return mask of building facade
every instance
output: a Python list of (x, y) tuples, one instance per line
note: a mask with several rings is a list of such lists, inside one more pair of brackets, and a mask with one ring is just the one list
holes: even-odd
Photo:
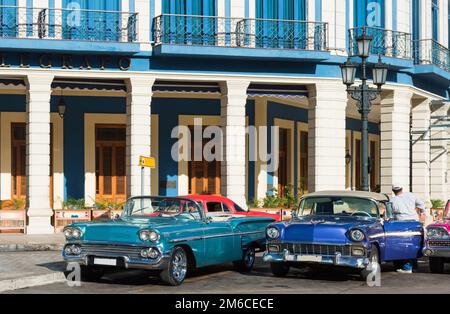
[[(355, 53), (355, 37), (365, 32), (374, 37), (368, 64), (375, 64), (380, 56), (389, 66), (388, 81), (378, 99), (374, 101), (369, 118), (370, 189), (389, 193), (393, 182), (399, 182), (425, 199), (448, 199), (447, 174), (449, 167), (447, 130), (445, 126), (449, 109), (446, 103), (450, 82), (449, 27), (448, 0), (108, 0), (0, 0), (0, 198), (4, 208), (16, 200), (26, 200), (29, 234), (52, 233), (51, 217), (68, 199), (83, 199), (87, 207), (101, 199), (122, 200), (141, 193), (140, 155), (156, 158), (156, 169), (144, 169), (144, 193), (173, 196), (200, 193), (223, 194), (244, 207), (248, 200), (259, 199), (290, 186), (296, 194), (329, 189), (359, 189), (361, 174), (361, 122), (355, 102), (349, 98), (342, 82), (339, 65)], [(220, 126), (222, 131), (220, 144), (222, 159), (192, 158), (192, 152), (183, 151), (178, 143), (183, 129), (201, 136), (189, 138), (188, 143), (203, 150), (214, 137), (208, 126)]]

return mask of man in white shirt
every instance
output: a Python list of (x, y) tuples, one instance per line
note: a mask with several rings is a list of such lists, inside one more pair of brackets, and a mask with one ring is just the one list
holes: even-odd
[(412, 220), (419, 221), (425, 214), (425, 205), (422, 200), (412, 193), (403, 191), (403, 186), (396, 184), (391, 188), (396, 196), (392, 199), (393, 213), (396, 220), (405, 221)]
[[(392, 204), (393, 212), (395, 219), (401, 221), (420, 221), (425, 218), (425, 206), (423, 201), (412, 193), (403, 191), (403, 186), (399, 184), (395, 184), (392, 186), (392, 190), (395, 196), (392, 200)], [(416, 259), (405, 261), (404, 265), (402, 269), (398, 269), (397, 272), (404, 273), (412, 273), (414, 267), (417, 263)]]

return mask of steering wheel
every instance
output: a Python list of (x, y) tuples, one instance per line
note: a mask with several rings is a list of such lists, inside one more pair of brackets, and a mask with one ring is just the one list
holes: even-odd
[(370, 218), (372, 218), (372, 216), (368, 213), (364, 211), (358, 211), (354, 212), (350, 215), (353, 216), (358, 214), (362, 214), (368, 216)]

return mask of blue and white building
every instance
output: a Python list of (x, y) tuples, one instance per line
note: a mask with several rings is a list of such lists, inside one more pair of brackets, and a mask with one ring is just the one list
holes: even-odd
[[(388, 81), (370, 113), (370, 189), (389, 193), (394, 180), (427, 199), (448, 199), (447, 173), (450, 166), (446, 128), (431, 127), (447, 119), (449, 106), (440, 100), (447, 100), (450, 84), (449, 25), (449, 4), (446, 0), (34, 0), (0, 0), (0, 197), (3, 202), (25, 197), (28, 211), (28, 234), (52, 233), (51, 216), (69, 198), (83, 198), (89, 207), (100, 198), (121, 199), (141, 193), (139, 155), (156, 157), (157, 168), (145, 172), (145, 194), (182, 195), (193, 193), (219, 193), (230, 197), (243, 206), (251, 199), (260, 199), (275, 188), (292, 185), (297, 193), (329, 189), (357, 189), (360, 181), (360, 115), (342, 83), (339, 65), (354, 53), (354, 38), (365, 30), (374, 37), (369, 63), (374, 64), (380, 56), (389, 66)], [(193, 126), (197, 118), (205, 125), (220, 125), (224, 131), (223, 162), (177, 161), (170, 157), (177, 138), (171, 136), (174, 126)], [(279, 126), (279, 147), (270, 153), (279, 161), (279, 167), (271, 172), (264, 157), (249, 161), (249, 146), (254, 144), (246, 134), (246, 126), (265, 127)]]

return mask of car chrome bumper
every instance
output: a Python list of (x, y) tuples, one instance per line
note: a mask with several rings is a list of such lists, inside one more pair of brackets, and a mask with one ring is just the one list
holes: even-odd
[[(116, 265), (107, 267), (112, 267), (130, 269), (162, 270), (167, 266), (170, 260), (170, 251), (166, 252), (160, 252), (160, 256), (158, 258), (154, 259), (140, 257), (135, 253), (144, 247), (137, 247), (129, 246), (133, 250), (130, 257), (129, 252), (109, 250), (106, 245), (102, 250), (84, 251), (78, 255), (66, 254), (65, 249), (62, 252), (62, 256), (66, 263), (74, 262), (83, 265), (94, 265), (94, 258), (116, 259)], [(64, 247), (75, 244), (83, 246), (83, 243), (67, 243)]]
[[(131, 259), (126, 256), (106, 256), (108, 257), (100, 256), (103, 258), (114, 258), (123, 260), (123, 267), (126, 269), (136, 269), (157, 270), (161, 270), (165, 268), (168, 264), (170, 259), (170, 255), (165, 253), (162, 257), (156, 260), (144, 259), (145, 258), (139, 259)], [(95, 265), (89, 262), (90, 257), (94, 258), (97, 256), (66, 256), (62, 255), (66, 263), (70, 263), (74, 262), (83, 265)], [(107, 266), (110, 267), (121, 267), (119, 266)], [(102, 266), (101, 264), (97, 266)]]
[[(282, 253), (265, 253), (263, 256), (263, 260), (266, 262), (282, 262), (304, 264), (332, 265), (337, 266), (348, 267), (362, 269), (366, 268), (369, 264), (369, 258), (362, 256), (358, 257), (348, 256), (341, 256), (340, 254), (330, 255), (321, 255), (315, 256), (309, 260), (307, 258), (302, 260), (301, 261), (302, 257), (308, 257), (307, 255), (293, 254), (287, 252)], [(316, 261), (317, 256), (320, 260)]]
[(423, 255), (429, 257), (439, 257), (450, 258), (450, 248), (447, 249), (443, 248), (435, 248), (425, 247), (423, 250)]

